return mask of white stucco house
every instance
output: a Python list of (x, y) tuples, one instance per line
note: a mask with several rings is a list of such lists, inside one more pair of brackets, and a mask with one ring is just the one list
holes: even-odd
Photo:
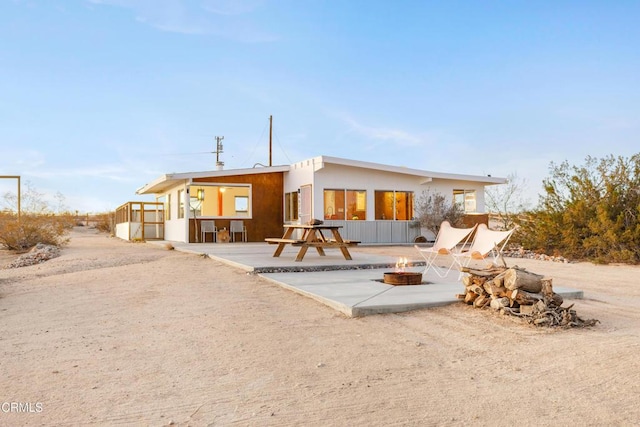
[[(231, 221), (243, 221), (248, 241), (263, 241), (267, 237), (276, 237), (282, 234), (282, 225), (286, 223), (304, 223), (312, 219), (322, 219), (325, 223), (341, 225), (343, 237), (365, 243), (411, 243), (428, 231), (420, 229), (415, 220), (415, 202), (426, 192), (442, 194), (453, 203), (459, 203), (472, 220), (485, 212), (485, 186), (507, 183), (507, 178), (436, 172), (327, 156), (319, 156), (288, 165), (210, 171), (166, 174), (139, 188), (136, 193), (141, 195), (154, 194), (158, 204), (153, 206), (151, 215), (138, 215), (138, 219), (148, 217), (156, 219), (151, 228), (147, 223), (140, 229), (159, 230), (161, 235), (145, 238), (159, 238), (171, 241), (188, 242), (202, 242), (199, 225), (202, 220), (214, 220), (218, 230), (228, 229)], [(121, 211), (118, 237), (131, 238), (130, 216)]]

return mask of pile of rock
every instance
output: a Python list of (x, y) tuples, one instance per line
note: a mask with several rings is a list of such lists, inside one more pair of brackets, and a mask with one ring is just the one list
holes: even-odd
[(30, 251), (22, 255), (4, 268), (17, 268), (39, 264), (56, 257), (60, 256), (60, 249), (56, 246), (39, 243), (30, 250)]
[(533, 251), (524, 249), (523, 247), (519, 247), (515, 248), (510, 248), (503, 250), (503, 257), (518, 258), (531, 259), (547, 261), (566, 263), (570, 263), (571, 261), (561, 256), (552, 256), (544, 254), (537, 253)]

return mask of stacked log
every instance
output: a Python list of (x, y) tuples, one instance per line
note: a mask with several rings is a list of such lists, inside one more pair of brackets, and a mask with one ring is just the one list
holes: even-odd
[(529, 272), (516, 266), (511, 268), (494, 266), (490, 268), (482, 270), (467, 268), (461, 270), (469, 275), (463, 276), (463, 283), (465, 287), (465, 293), (457, 295), (457, 298), (477, 308), (488, 308), (498, 311), (502, 314), (508, 314), (521, 317), (529, 323), (539, 326), (580, 327), (593, 326), (599, 321), (594, 319), (584, 320), (578, 316), (572, 305), (568, 307), (562, 307), (563, 299), (561, 295), (554, 293), (551, 279), (535, 273)]

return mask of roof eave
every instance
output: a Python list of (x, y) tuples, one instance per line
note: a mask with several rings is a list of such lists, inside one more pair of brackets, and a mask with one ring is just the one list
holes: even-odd
[(198, 172), (193, 172), (166, 174), (136, 190), (136, 194), (142, 195), (145, 194), (156, 194), (162, 192), (167, 188), (172, 187), (181, 181), (188, 182), (194, 179), (231, 176), (240, 175), (248, 175), (264, 173), (272, 173), (285, 172), (290, 170), (290, 166), (286, 165), (280, 166), (270, 166), (262, 168), (234, 169), (210, 171)]

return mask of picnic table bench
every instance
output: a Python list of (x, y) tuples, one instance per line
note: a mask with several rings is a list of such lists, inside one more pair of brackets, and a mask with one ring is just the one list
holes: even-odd
[(293, 245), (294, 244), (300, 244), (304, 242), (304, 240), (297, 239), (281, 238), (265, 238), (266, 242), (271, 244), (282, 243), (286, 244), (288, 243)]
[[(343, 226), (328, 225), (318, 224), (314, 225), (292, 224), (284, 224), (285, 232), (282, 238), (266, 238), (265, 241), (271, 244), (278, 244), (273, 256), (278, 258), (287, 244), (301, 247), (296, 257), (295, 261), (302, 261), (309, 247), (314, 247), (320, 256), (325, 256), (324, 248), (339, 248), (346, 260), (353, 260), (347, 248), (357, 245), (360, 241), (350, 240), (343, 240), (338, 230)], [(293, 232), (297, 229), (303, 230), (303, 236), (299, 239), (292, 238)], [(332, 232), (332, 238), (326, 238), (321, 231), (328, 230)]]

